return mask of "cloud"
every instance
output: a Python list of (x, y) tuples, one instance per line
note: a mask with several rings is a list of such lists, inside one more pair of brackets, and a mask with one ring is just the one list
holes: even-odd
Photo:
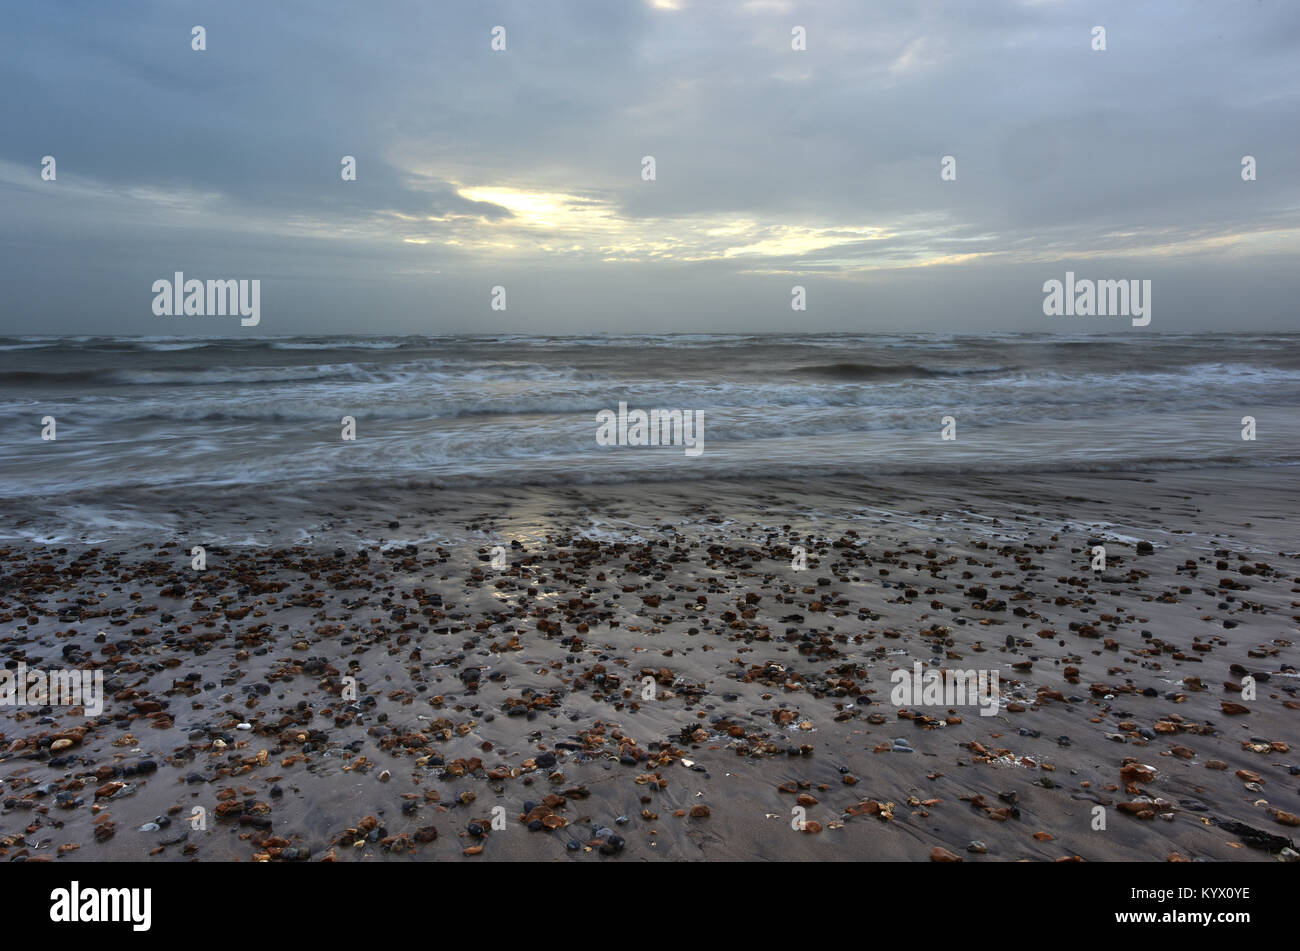
[[(1247, 259), (1294, 257), (1300, 225), (1300, 80), (1292, 66), (1300, 9), (1282, 2), (1253, 3), (1231, 18), (1192, 18), (1161, 7), (1102, 2), (1083, 21), (1069, 4), (753, 2), (727, 6), (684, 2), (439, 5), (403, 2), (372, 9), (337, 0), (301, 7), (237, 2), (182, 15), (165, 3), (85, 8), (74, 21), (41, 4), (14, 9), (0, 41), (0, 82), (13, 93), (0, 100), (0, 240), (21, 250), (0, 261), (0, 277), (24, 299), (40, 300), (36, 287), (78, 268), (114, 269), (113, 288), (44, 318), (75, 330), (90, 310), (124, 328), (141, 326), (132, 280), (167, 271), (178, 254), (214, 264), (254, 259), (264, 282), (316, 280), (325, 311), (364, 287), (374, 330), (423, 295), (477, 300), (480, 280), (537, 274), (603, 285), (615, 268), (630, 295), (662, 293), (662, 268), (689, 268), (707, 329), (752, 329), (756, 318), (731, 281), (793, 275), (844, 282), (892, 280), (915, 291), (907, 272), (925, 269), (948, 296), (978, 271), (1081, 260), (1198, 262), (1189, 280), (1245, 281)], [(573, 293), (565, 303), (594, 329), (619, 330), (617, 314)], [(1255, 297), (1261, 321), (1289, 312), (1286, 297)], [(208, 50), (189, 49), (189, 19), (205, 21)], [(0, 332), (25, 328), (31, 316), (10, 311), (0, 318)], [(535, 326), (572, 321), (573, 312), (535, 312)], [(58, 158), (58, 181), (40, 180), (40, 156)], [(1092, 24), (1107, 25), (1108, 50), (1090, 50)], [(1257, 157), (1259, 181), (1241, 181), (1240, 158)], [(507, 27), (507, 51), (490, 50), (490, 28)], [(341, 156), (356, 156), (358, 180), (341, 180)], [(940, 181), (942, 156), (956, 157), (957, 180)], [(792, 26), (806, 28), (807, 50), (791, 50)], [(657, 180), (640, 179), (644, 155), (656, 157)], [(827, 320), (854, 320), (847, 303)], [(991, 304), (979, 320), (1002, 319)], [(1210, 312), (1186, 318), (1213, 325)]]

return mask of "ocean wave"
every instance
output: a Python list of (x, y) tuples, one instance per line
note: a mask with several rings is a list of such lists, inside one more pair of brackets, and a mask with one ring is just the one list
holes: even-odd
[[(301, 498), (315, 490), (391, 491), (397, 489), (489, 488), (715, 480), (796, 479), (913, 475), (957, 478), (1024, 474), (1129, 473), (1215, 469), (1278, 469), (1280, 481), (1293, 481), (1300, 457), (1266, 460), (1224, 453), (1190, 458), (1140, 454), (1117, 456), (1100, 454), (1095, 458), (1045, 459), (1006, 461), (987, 459), (895, 461), (835, 459), (816, 464), (803, 459), (745, 460), (701, 457), (689, 460), (676, 450), (655, 450), (655, 455), (617, 464), (574, 467), (565, 460), (508, 458), (482, 461), (468, 467), (450, 464), (390, 468), (381, 476), (365, 465), (343, 472), (330, 468), (246, 467), (195, 474), (185, 478), (163, 478), (143, 472), (107, 484), (90, 478), (68, 480), (39, 494), (57, 494), (61, 504), (103, 502), (105, 490), (111, 488), (115, 502), (134, 492), (148, 497), (165, 490), (173, 499), (210, 490), (255, 486), (259, 494), (285, 490)], [(33, 496), (17, 486), (0, 486), (0, 498), (13, 500)]]
[(915, 378), (934, 378), (991, 375), (1013, 372), (1019, 368), (1011, 366), (965, 367), (940, 367), (911, 364), (899, 365), (888, 365), (851, 362), (796, 367), (789, 371), (792, 375), (817, 377), (846, 382), (864, 382), (876, 380), (901, 380)]
[(51, 384), (196, 387), (237, 384), (242, 385), (341, 382), (385, 384), (518, 382), (595, 379), (598, 375), (572, 367), (508, 362), (478, 363), (426, 362), (394, 364), (337, 363), (242, 367), (185, 365), (162, 368), (129, 369), (116, 367), (0, 370), (0, 387)]

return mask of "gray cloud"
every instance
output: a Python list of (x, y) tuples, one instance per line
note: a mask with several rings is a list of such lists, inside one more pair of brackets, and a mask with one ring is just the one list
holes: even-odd
[[(11, 10), (0, 44), (0, 198), (0, 274), (7, 290), (0, 332), (180, 333), (149, 313), (150, 283), (180, 268), (196, 276), (260, 277), (264, 287), (261, 333), (480, 330), (790, 330), (789, 285), (808, 285), (810, 308), (798, 324), (809, 329), (1043, 329), (1041, 282), (1066, 270), (1156, 280), (1155, 329), (1293, 328), (1300, 199), (1300, 6), (1277, 0), (1236, 5), (1161, 3), (851, 3), (627, 3), (377, 4), (320, 1), (183, 8), (159, 2), (67, 9), (35, 4)], [(488, 312), (489, 287), (509, 287), (510, 311)], [(1259, 181), (1242, 182), (1239, 163), (1247, 153), (1259, 160)], [(939, 181), (941, 156), (957, 157), (957, 182)], [(358, 181), (340, 181), (341, 156), (357, 156)], [(508, 51), (489, 50), (490, 28), (507, 27)], [(207, 27), (207, 51), (189, 49), (194, 22)], [(58, 159), (58, 181), (41, 181), (40, 158)], [(808, 51), (790, 50), (792, 26), (807, 28)], [(640, 180), (641, 156), (656, 157), (657, 181)], [(1093, 25), (1107, 27), (1107, 51), (1090, 49)]]

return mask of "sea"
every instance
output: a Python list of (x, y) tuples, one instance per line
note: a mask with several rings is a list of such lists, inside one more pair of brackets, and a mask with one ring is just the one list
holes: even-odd
[[(526, 335), (139, 337), (0, 337), (0, 497), (15, 507), (74, 503), (87, 511), (116, 496), (272, 488), (306, 495), (332, 486), (477, 487), (926, 473), (962, 480), (963, 475), (1290, 466), (1300, 463), (1300, 333), (1115, 334)], [(597, 413), (628, 409), (702, 411), (704, 451), (694, 456), (675, 446), (599, 445)], [(356, 439), (344, 440), (344, 416), (354, 419)]]

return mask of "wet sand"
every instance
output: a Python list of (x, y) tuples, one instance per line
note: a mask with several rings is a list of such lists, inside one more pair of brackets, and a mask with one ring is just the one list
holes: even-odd
[[(411, 488), (300, 499), (268, 495), (166, 501), (167, 535), (142, 529), (97, 541), (0, 542), (0, 648), (8, 667), (101, 669), (108, 693), (99, 718), (76, 708), (0, 707), (0, 856), (8, 860), (606, 861), (677, 860), (1292, 860), (1300, 797), (1297, 602), (1300, 496), (1292, 469), (1088, 475), (739, 481), (449, 492)], [(914, 666), (999, 672), (999, 710), (892, 703), (890, 671)], [(0, 515), (40, 537), (39, 515), (14, 509)], [(190, 546), (207, 544), (205, 571), (191, 569)], [(1091, 569), (1093, 545), (1105, 545), (1107, 568)], [(794, 570), (795, 545), (806, 550), (807, 569)]]

